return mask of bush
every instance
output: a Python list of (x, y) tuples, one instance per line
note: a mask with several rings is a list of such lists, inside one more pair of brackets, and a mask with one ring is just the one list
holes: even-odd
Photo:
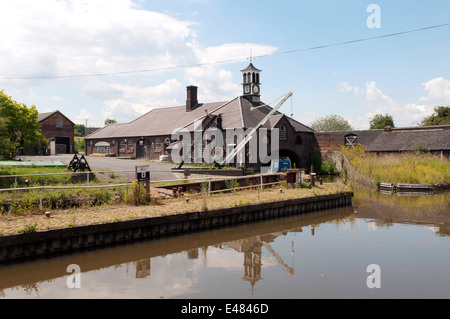
[(332, 158), (328, 157), (325, 161), (321, 163), (320, 169), (320, 173), (323, 174), (328, 174), (335, 175), (339, 173), (334, 162)]

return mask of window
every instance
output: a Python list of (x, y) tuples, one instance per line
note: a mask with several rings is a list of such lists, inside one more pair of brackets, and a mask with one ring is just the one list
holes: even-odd
[(121, 140), (120, 143), (120, 151), (126, 151), (126, 140)]
[(63, 123), (62, 120), (56, 120), (56, 128), (62, 128), (63, 127)]
[(110, 150), (110, 144), (107, 142), (103, 142), (103, 141), (95, 144), (95, 153), (97, 153), (108, 154)]
[(353, 147), (357, 142), (357, 135), (355, 134), (349, 134), (345, 136), (344, 140), (344, 144), (347, 146), (351, 146)]
[(286, 141), (287, 139), (287, 129), (285, 125), (281, 125), (280, 127), (279, 138), (282, 141)]
[(302, 145), (302, 138), (299, 134), (296, 138), (295, 143), (297, 145)]
[(129, 140), (128, 143), (128, 150), (133, 150), (134, 148), (134, 144), (132, 140)]
[(162, 146), (161, 141), (159, 138), (155, 140), (155, 150), (161, 150)]

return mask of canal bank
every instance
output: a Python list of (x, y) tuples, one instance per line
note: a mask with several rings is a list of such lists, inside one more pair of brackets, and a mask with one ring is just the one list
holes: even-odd
[(71, 252), (126, 242), (194, 231), (279, 217), (312, 212), (324, 209), (351, 205), (353, 195), (352, 191), (333, 194), (299, 198), (210, 210), (190, 212), (181, 214), (145, 218), (101, 224), (97, 224), (58, 229), (54, 229), (0, 237), (0, 261), (10, 261), (51, 255), (66, 252)]

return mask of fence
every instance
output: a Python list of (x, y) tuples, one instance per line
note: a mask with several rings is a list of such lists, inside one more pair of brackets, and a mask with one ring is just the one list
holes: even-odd
[[(127, 172), (131, 172), (135, 173), (135, 171), (122, 170), (118, 171), (111, 170), (109, 171), (77, 172), (52, 173), (11, 175), (0, 175), (0, 178), (15, 178), (15, 187), (9, 188), (4, 188), (0, 189), (0, 193), (9, 192), (39, 190), (39, 208), (42, 213), (43, 207), (43, 198), (42, 194), (43, 190), (83, 189), (109, 188), (130, 186), (132, 182), (98, 185), (90, 185), (89, 178), (90, 174), (95, 173), (106, 173), (110, 174), (119, 172), (123, 173)], [(158, 184), (157, 188), (173, 189), (173, 194), (177, 193), (186, 192), (201, 194), (204, 183), (207, 183), (208, 186), (206, 191), (208, 195), (221, 192), (241, 190), (251, 188), (260, 188), (261, 190), (266, 186), (272, 186), (282, 183), (282, 174), (263, 174), (241, 177), (231, 177), (225, 178), (218, 176), (210, 176), (198, 178), (180, 179), (164, 180), (150, 181), (148, 184), (150, 190), (152, 184)], [(37, 176), (58, 175), (70, 175), (72, 174), (87, 174), (87, 185), (46, 186), (17, 187), (17, 177)], [(219, 183), (224, 183), (224, 181), (238, 181), (238, 187), (221, 188)], [(158, 185), (165, 183), (178, 183), (169, 185)], [(240, 185), (239, 181), (245, 181), (243, 186)], [(152, 171), (155, 172), (168, 172), (166, 171)]]

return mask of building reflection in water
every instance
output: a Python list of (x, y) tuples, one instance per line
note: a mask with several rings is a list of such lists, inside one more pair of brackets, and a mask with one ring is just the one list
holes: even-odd
[[(220, 249), (225, 249), (229, 248), (243, 254), (243, 274), (242, 278), (250, 283), (251, 288), (253, 293), (254, 287), (256, 282), (262, 279), (262, 248), (264, 247), (270, 255), (274, 257), (278, 264), (284, 268), (287, 274), (293, 277), (295, 273), (294, 268), (288, 265), (283, 259), (275, 250), (271, 245), (279, 236), (286, 236), (288, 232), (284, 231), (264, 235), (260, 235), (248, 238), (225, 242), (214, 246)], [(134, 262), (136, 269), (136, 278), (143, 278), (151, 276), (151, 258), (139, 260)], [(202, 255), (203, 263), (207, 264), (207, 247), (202, 247), (200, 248), (193, 248), (185, 251), (188, 259), (193, 260), (199, 259), (200, 255)], [(292, 256), (292, 263), (293, 265), (294, 247), (294, 241), (291, 241), (290, 251)], [(302, 227), (297, 227), (289, 232), (302, 232)], [(314, 235), (314, 228), (312, 225), (311, 230), (311, 234)]]
[(144, 259), (134, 262), (135, 263), (136, 271), (136, 278), (144, 278), (150, 276), (151, 263), (150, 259)]

